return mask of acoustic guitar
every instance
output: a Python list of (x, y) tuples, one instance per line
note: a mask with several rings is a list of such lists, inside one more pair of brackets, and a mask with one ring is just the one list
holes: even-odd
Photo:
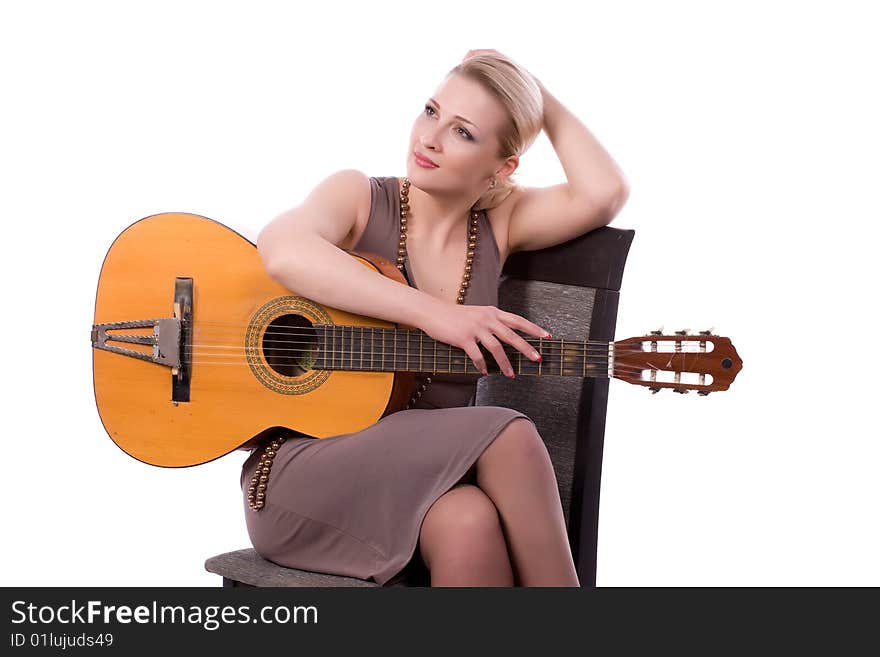
[[(403, 408), (416, 388), (416, 372), (479, 374), (465, 350), (436, 341), (419, 329), (324, 306), (277, 283), (268, 276), (254, 244), (220, 222), (190, 213), (163, 213), (140, 219), (122, 232), (108, 250), (100, 272), (91, 332), (94, 390), (99, 415), (110, 438), (129, 455), (154, 466), (177, 467), (201, 464), (239, 449), (254, 446), (268, 432), (281, 425), (317, 439), (360, 430)], [(503, 345), (518, 376), (612, 377), (653, 390), (706, 393), (727, 389), (743, 365), (729, 339), (704, 331), (698, 335), (653, 333), (616, 342), (523, 336), (543, 357), (541, 362), (531, 361), (511, 345)], [(406, 285), (406, 281), (395, 265), (377, 254), (348, 251), (361, 264)], [(490, 352), (481, 346), (489, 373), (501, 371)]]

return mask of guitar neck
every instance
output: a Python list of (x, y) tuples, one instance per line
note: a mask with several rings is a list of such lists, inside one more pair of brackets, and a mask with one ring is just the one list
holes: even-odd
[[(480, 374), (465, 350), (435, 340), (419, 329), (388, 328), (326, 324), (314, 324), (319, 346), (316, 359), (312, 367), (316, 369), (368, 371), (400, 371), (442, 373)], [(613, 342), (534, 338), (530, 336), (520, 336), (542, 355), (542, 362), (533, 361), (512, 345), (501, 343), (516, 375), (551, 376), (570, 376), (604, 378), (612, 377), (613, 363)], [(491, 353), (483, 345), (479, 345), (489, 372), (499, 372), (500, 368)]]

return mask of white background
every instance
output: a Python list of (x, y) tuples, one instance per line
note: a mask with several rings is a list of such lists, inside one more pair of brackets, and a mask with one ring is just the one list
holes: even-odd
[[(636, 230), (622, 285), (617, 338), (640, 335), (651, 329), (709, 329), (732, 339), (745, 365), (731, 389), (704, 397), (659, 393), (614, 379), (610, 386), (599, 534), (598, 585), (880, 585), (880, 545), (875, 343), (878, 146), (877, 26), (864, 3), (749, 2), (745, 3), (376, 2), (349, 5), (325, 3), (34, 2), (1, 9), (0, 208), (4, 225), (4, 493), (2, 585), (219, 585), (220, 578), (203, 570), (205, 557), (249, 546), (238, 482), (242, 450), (200, 467), (164, 470), (133, 460), (114, 445), (101, 425), (93, 394), (89, 332), (100, 265), (114, 238), (132, 222), (159, 211), (192, 211), (224, 223), (253, 241), (264, 223), (301, 201), (320, 179), (341, 168), (358, 168), (370, 175), (403, 175), (410, 125), (447, 71), (470, 49), (495, 48), (519, 61), (590, 128), (628, 177), (632, 197), (611, 226)], [(518, 181), (528, 186), (552, 185), (565, 179), (551, 144), (543, 133), (522, 160)]]

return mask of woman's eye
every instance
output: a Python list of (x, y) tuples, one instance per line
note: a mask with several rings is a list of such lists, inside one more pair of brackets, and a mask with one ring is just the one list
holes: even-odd
[[(464, 137), (469, 140), (473, 140), (473, 138), (467, 130), (463, 128), (459, 127), (458, 129)], [(424, 109), (426, 113), (430, 112), (429, 116), (432, 116), (435, 112), (431, 106), (426, 104)]]

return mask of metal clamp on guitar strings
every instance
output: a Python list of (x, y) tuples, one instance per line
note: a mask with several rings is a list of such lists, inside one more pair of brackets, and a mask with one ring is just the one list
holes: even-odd
[[(193, 315), (193, 279), (189, 277), (176, 277), (173, 307), (174, 317), (124, 321), (93, 324), (91, 330), (91, 342), (93, 348), (107, 351), (151, 362), (171, 368), (172, 380), (171, 402), (190, 402), (191, 330)], [(152, 354), (109, 344), (107, 342), (116, 342), (149, 345), (153, 347)], [(153, 335), (143, 335), (108, 333), (108, 331), (135, 328), (149, 328), (153, 327)]]
[[(101, 349), (119, 354), (141, 359), (163, 365), (169, 366), (176, 370), (180, 368), (180, 339), (181, 331), (180, 320), (176, 318), (158, 318), (97, 324), (92, 326), (91, 333), (92, 346), (97, 349)], [(154, 331), (152, 336), (143, 335), (107, 334), (107, 330), (114, 330), (153, 327)], [(152, 345), (153, 349), (152, 354), (110, 345), (107, 341)]]

